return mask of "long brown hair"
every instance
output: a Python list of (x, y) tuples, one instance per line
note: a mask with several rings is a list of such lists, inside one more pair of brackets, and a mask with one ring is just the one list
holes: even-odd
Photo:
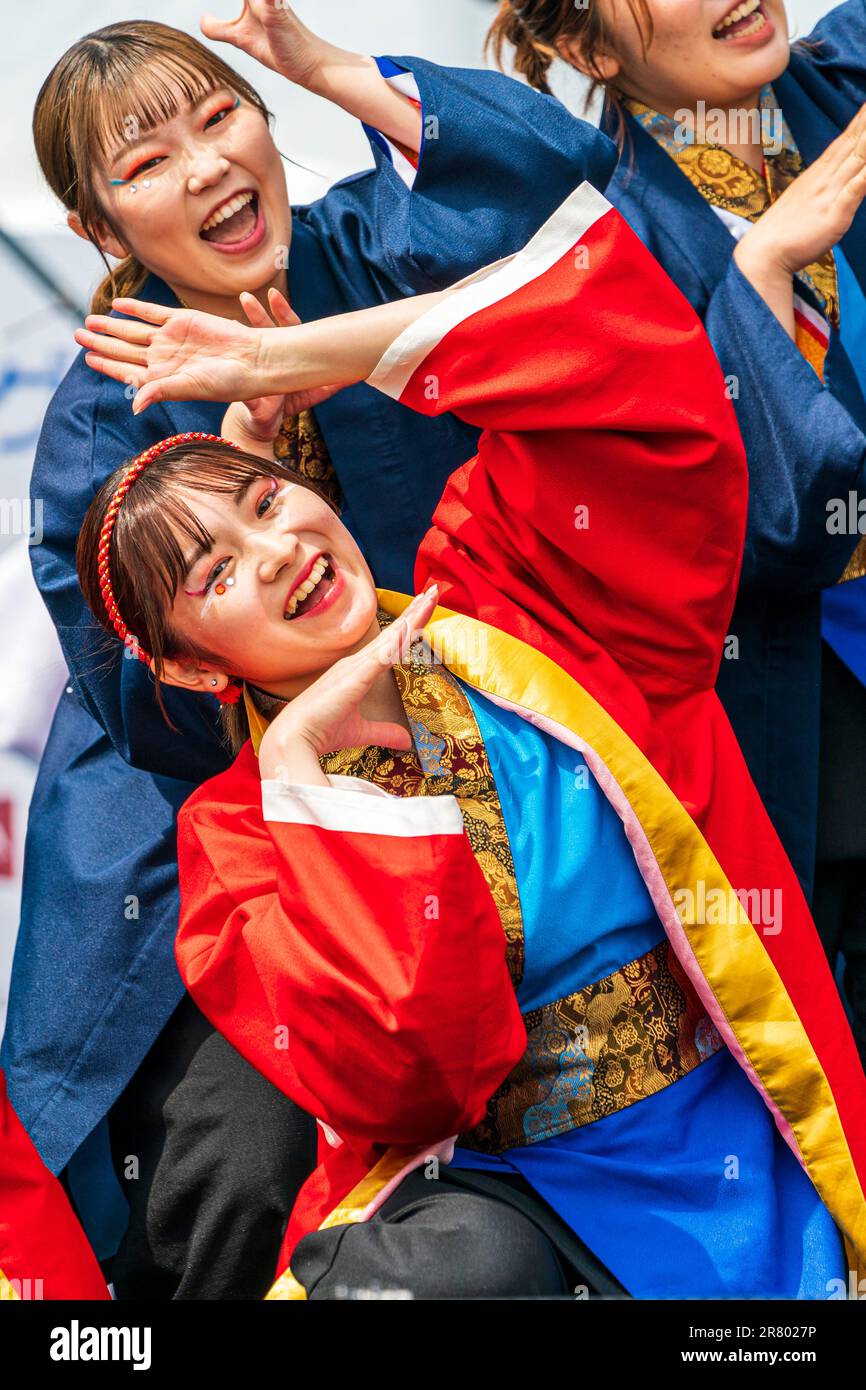
[[(331, 505), (320, 489), (285, 466), (218, 442), (175, 445), (153, 460), (138, 477), (119, 508), (110, 543), (109, 562), (114, 597), (127, 628), (154, 660), (157, 703), (171, 728), (159, 682), (166, 660), (182, 656), (221, 663), (221, 655), (177, 636), (167, 616), (186, 570), (181, 537), (197, 545), (212, 546), (212, 537), (181, 496), (182, 489), (209, 494), (237, 496), (257, 478), (282, 478), (308, 488)], [(106, 511), (132, 460), (128, 460), (104, 482), (89, 506), (78, 538), (76, 560), (79, 582), (89, 608), (103, 630), (112, 637), (111, 647), (119, 650), (118, 639), (103, 602), (98, 571), (98, 548)], [(228, 744), (236, 752), (250, 732), (242, 700), (238, 705), (222, 707), (222, 723)]]
[[(625, 134), (625, 116), (619, 93), (614, 84), (604, 79), (598, 70), (597, 61), (600, 51), (612, 48), (612, 37), (596, 0), (579, 5), (572, 0), (500, 0), (499, 8), (488, 33), (485, 47), (501, 68), (506, 47), (514, 49), (514, 67), (532, 86), (545, 93), (550, 93), (548, 74), (553, 61), (559, 56), (558, 43), (564, 39), (576, 41), (590, 73), (590, 87), (584, 104), (588, 107), (597, 91), (603, 90), (606, 104), (616, 117), (615, 139), (622, 152)], [(644, 58), (652, 41), (653, 27), (648, 0), (626, 0), (640, 35)]]
[(189, 102), (196, 102), (215, 89), (228, 86), (270, 120), (270, 113), (256, 90), (226, 62), (192, 36), (164, 24), (145, 20), (111, 24), (83, 37), (68, 50), (54, 66), (39, 91), (33, 115), (33, 135), (37, 155), (45, 180), (68, 211), (76, 212), (88, 236), (100, 252), (108, 273), (93, 295), (92, 312), (108, 313), (113, 297), (138, 295), (148, 274), (147, 267), (130, 255), (112, 269), (98, 244), (94, 226), (102, 219), (122, 241), (121, 233), (108, 216), (99, 195), (99, 171), (112, 143), (147, 130), (178, 113), (178, 89)]

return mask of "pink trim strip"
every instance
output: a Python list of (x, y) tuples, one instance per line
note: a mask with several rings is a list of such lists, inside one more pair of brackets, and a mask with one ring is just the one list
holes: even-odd
[(412, 1157), (400, 1171), (386, 1184), (358, 1217), (358, 1221), (367, 1221), (383, 1204), (391, 1194), (395, 1191), (406, 1176), (431, 1158), (436, 1158), (447, 1165), (452, 1160), (457, 1135), (425, 1148)]
[(736, 1037), (730, 1024), (701, 969), (647, 836), (628, 799), (606, 764), (596, 751), (576, 734), (554, 721), (485, 690), (484, 696), (502, 708), (511, 710), (535, 726), (583, 755), (597, 783), (621, 820), (638, 866), (663, 926), (680, 961), (714, 1024), (731, 1052), (761, 1096), (773, 1116), (779, 1132), (804, 1170), (808, 1172), (791, 1125), (767, 1091)]

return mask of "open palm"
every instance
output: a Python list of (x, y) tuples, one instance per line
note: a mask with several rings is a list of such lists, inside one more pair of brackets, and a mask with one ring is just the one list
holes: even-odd
[(258, 379), (256, 375), (260, 336), (257, 331), (234, 321), (188, 309), (175, 309), (130, 299), (118, 299), (114, 305), (121, 313), (135, 316), (129, 320), (92, 314), (74, 337), (86, 350), (87, 364), (109, 377), (132, 386), (136, 393), (132, 406), (135, 414), (159, 400), (224, 400), (249, 399), (257, 395)]

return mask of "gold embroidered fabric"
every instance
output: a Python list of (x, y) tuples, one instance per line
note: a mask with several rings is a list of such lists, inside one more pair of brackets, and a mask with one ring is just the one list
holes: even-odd
[(294, 416), (287, 415), (274, 442), (274, 454), (275, 458), (303, 478), (313, 483), (319, 488), (339, 512), (342, 504), (342, 491), (324, 439), (312, 411), (306, 410)]
[[(803, 170), (803, 160), (789, 127), (781, 118), (781, 139), (771, 145), (768, 132), (778, 128), (778, 120), (762, 120), (761, 128), (764, 135), (763, 169), (760, 173), (721, 145), (700, 142), (688, 143), (677, 137), (677, 122), (632, 99), (626, 99), (625, 105), (638, 122), (667, 152), (704, 199), (710, 204), (735, 213), (755, 222)], [(797, 276), (815, 295), (826, 318), (837, 330), (839, 325), (839, 295), (835, 260), (831, 249), (819, 260), (801, 270)], [(797, 326), (797, 345), (823, 378), (824, 351), (807, 329)], [(771, 86), (766, 86), (761, 93), (761, 116), (781, 117), (781, 112)]]
[[(399, 693), (412, 730), (415, 749), (406, 752), (378, 747), (344, 750), (326, 755), (320, 763), (327, 774), (362, 777), (396, 796), (454, 795), (459, 805), (468, 839), (494, 900), (505, 934), (507, 963), (515, 987), (522, 981), (524, 963), (524, 934), (515, 870), (499, 796), (472, 707), (455, 678), (418, 644), (406, 663), (394, 667)], [(380, 626), (387, 626), (394, 618), (380, 609), (378, 616)]]
[(523, 1058), (489, 1102), (485, 1119), (459, 1141), (462, 1146), (492, 1154), (538, 1142), (605, 1117), (666, 1088), (725, 1046), (666, 939), (646, 954), (583, 990), (524, 1015), (529, 1041)]

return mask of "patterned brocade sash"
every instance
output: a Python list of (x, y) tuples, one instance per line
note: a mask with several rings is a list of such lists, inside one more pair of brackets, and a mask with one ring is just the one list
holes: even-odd
[(525, 1056), (489, 1101), (485, 1120), (458, 1141), (464, 1147), (494, 1154), (515, 1147), (529, 1145), (606, 1117), (658, 1092), (684, 1076), (725, 1046), (666, 940), (641, 957), (582, 990), (524, 1015), (529, 1040)]

